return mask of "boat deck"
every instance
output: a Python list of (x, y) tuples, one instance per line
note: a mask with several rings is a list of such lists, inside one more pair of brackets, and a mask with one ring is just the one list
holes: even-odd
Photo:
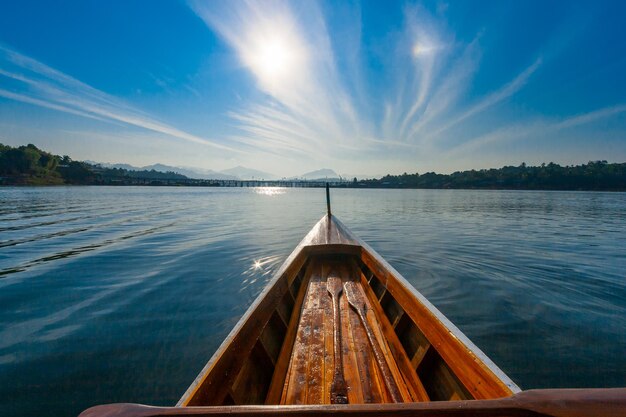
[[(334, 321), (332, 297), (327, 289), (327, 279), (332, 276), (340, 278), (342, 283), (353, 282), (354, 294), (365, 303), (367, 323), (383, 357), (384, 364), (378, 361), (368, 338), (367, 331), (357, 311), (349, 305), (345, 288), (340, 295), (341, 351), (343, 366), (343, 375), (346, 383), (348, 402), (352, 404), (427, 401), (428, 397), (420, 381), (394, 331), (392, 325), (384, 314), (369, 286), (361, 284), (361, 274), (356, 266), (322, 258), (315, 260), (307, 267), (308, 285), (303, 285), (299, 297), (303, 297), (301, 315), (280, 400), (280, 404), (329, 404), (331, 400), (331, 388), (334, 372)], [(392, 381), (386, 381), (383, 366), (387, 366), (386, 374), (391, 376)], [(396, 385), (395, 400), (391, 391)]]

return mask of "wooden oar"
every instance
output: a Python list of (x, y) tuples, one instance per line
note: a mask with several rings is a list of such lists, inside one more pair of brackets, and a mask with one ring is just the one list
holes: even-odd
[(399, 390), (379, 345), (366, 318), (366, 304), (357, 287), (355, 282), (345, 282), (344, 289), (348, 302), (358, 314), (365, 329), (368, 338), (371, 345), (385, 384), (394, 402), (404, 402)]
[(334, 324), (334, 371), (333, 380), (331, 386), (330, 399), (332, 404), (348, 404), (347, 389), (343, 374), (342, 350), (340, 309), (339, 298), (342, 291), (342, 284), (340, 278), (330, 275), (327, 280), (327, 290), (331, 295), (333, 304)]

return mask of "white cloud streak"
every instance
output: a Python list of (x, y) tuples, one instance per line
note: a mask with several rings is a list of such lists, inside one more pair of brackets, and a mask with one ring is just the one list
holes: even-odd
[[(314, 2), (302, 3), (297, 13), (289, 3), (278, 1), (256, 2), (223, 3), (191, 2), (192, 9), (235, 50), (241, 63), (254, 76), (258, 88), (266, 95), (265, 99), (231, 113), (242, 131), (248, 134), (247, 142), (264, 149), (278, 149), (314, 156), (320, 159), (326, 159), (337, 150), (337, 146), (357, 146), (362, 135), (361, 129), (369, 123), (363, 121), (346, 86), (342, 84), (335, 60), (328, 29), (322, 13)], [(276, 54), (270, 48), (279, 49)]]
[(208, 146), (224, 151), (236, 151), (233, 147), (229, 146), (194, 135), (155, 119), (147, 114), (124, 103), (120, 100), (33, 59), (0, 45), (0, 76), (13, 81), (20, 92), (0, 88), (0, 96), (9, 99), (74, 115), (112, 123), (120, 123), (167, 135), (171, 137)]
[(550, 120), (538, 119), (501, 127), (481, 136), (469, 139), (463, 143), (452, 149), (447, 153), (451, 155), (458, 154), (464, 154), (487, 146), (532, 136), (540, 136), (588, 124), (626, 112), (626, 105), (616, 105), (573, 116), (567, 117), (560, 120)]
[(478, 114), (510, 97), (520, 90), (528, 81), (531, 76), (539, 67), (541, 63), (541, 59), (538, 59), (514, 79), (510, 82), (498, 90), (489, 94), (477, 103), (466, 110), (461, 114), (448, 122), (433, 132), (431, 135), (436, 136), (445, 131), (471, 117)]

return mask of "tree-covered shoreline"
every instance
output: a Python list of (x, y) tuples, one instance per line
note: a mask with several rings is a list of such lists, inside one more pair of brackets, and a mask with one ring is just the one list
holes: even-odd
[(607, 161), (591, 161), (586, 164), (571, 166), (561, 166), (554, 163), (542, 164), (538, 166), (527, 166), (524, 162), (518, 166), (507, 166), (497, 169), (489, 169), (460, 171), (449, 174), (439, 174), (432, 172), (417, 174), (388, 175), (378, 179), (355, 181), (355, 185), (362, 187), (379, 188), (412, 188), (435, 189), (499, 189), (522, 190), (586, 190), (609, 191), (626, 191), (626, 163), (607, 163)]
[(153, 170), (135, 171), (118, 168), (107, 168), (78, 161), (74, 161), (68, 156), (57, 156), (42, 150), (31, 144), (18, 147), (11, 147), (0, 143), (0, 185), (149, 185), (162, 185), (162, 181), (188, 180), (186, 176), (172, 172), (161, 172)]
[[(460, 171), (449, 174), (439, 174), (432, 172), (417, 174), (387, 175), (381, 178), (340, 182), (336, 186), (356, 188), (437, 189), (499, 189), (522, 190), (580, 190), (603, 191), (626, 191), (626, 163), (609, 163), (605, 161), (591, 161), (583, 165), (561, 166), (552, 162), (531, 167), (523, 163), (518, 166), (507, 166), (497, 169), (489, 169)], [(0, 185), (208, 185), (215, 186), (224, 184), (217, 181), (206, 180), (199, 182), (174, 172), (161, 172), (153, 170), (135, 171), (118, 168), (109, 168), (73, 160), (67, 156), (58, 156), (42, 150), (31, 144), (18, 147), (13, 147), (0, 144)]]

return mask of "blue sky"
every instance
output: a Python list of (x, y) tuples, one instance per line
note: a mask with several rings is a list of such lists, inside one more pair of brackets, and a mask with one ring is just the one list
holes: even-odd
[(438, 172), (548, 162), (575, 164), (595, 159), (626, 162), (626, 3), (622, 1), (449, 1), (419, 2), (148, 1), (18, 1), (4, 1), (0, 18), (0, 142), (13, 145), (30, 143), (78, 159), (146, 165), (156, 163), (220, 170), (242, 165), (286, 177), (325, 167), (347, 175), (376, 175), (407, 172)]

